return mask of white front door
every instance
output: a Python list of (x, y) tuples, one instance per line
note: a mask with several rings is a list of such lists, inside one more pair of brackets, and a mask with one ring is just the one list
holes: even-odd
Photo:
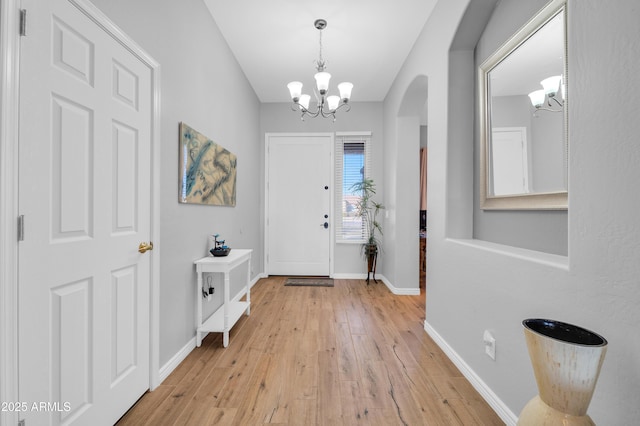
[(267, 238), (268, 242), (267, 255), (267, 273), (273, 275), (298, 275), (327, 276), (331, 274), (331, 260), (332, 208), (331, 204), (333, 191), (333, 136), (329, 134), (293, 135), (267, 135)]
[(19, 399), (27, 408), (21, 415), (28, 425), (52, 424), (111, 425), (149, 388), (149, 349), (150, 257), (153, 252), (139, 254), (138, 245), (150, 238), (150, 150), (152, 114), (151, 70), (145, 64), (68, 0), (23, 0), (28, 18), (28, 35), (21, 38), (19, 209), (24, 218), (24, 239), (19, 246)]

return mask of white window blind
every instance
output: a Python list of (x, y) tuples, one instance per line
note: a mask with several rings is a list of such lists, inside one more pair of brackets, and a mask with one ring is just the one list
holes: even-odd
[(336, 242), (345, 243), (363, 243), (366, 239), (366, 229), (361, 217), (358, 217), (355, 207), (360, 198), (359, 193), (353, 193), (350, 189), (353, 184), (371, 176), (371, 138), (370, 133), (336, 133), (335, 143), (336, 141), (335, 156), (336, 160), (335, 171), (336, 218), (335, 222)]

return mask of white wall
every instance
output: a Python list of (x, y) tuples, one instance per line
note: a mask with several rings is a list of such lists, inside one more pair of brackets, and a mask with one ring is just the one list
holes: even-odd
[[(219, 233), (231, 248), (253, 248), (253, 277), (262, 271), (262, 252), (259, 207), (262, 177), (260, 173), (261, 161), (259, 154), (262, 139), (259, 133), (259, 101), (204, 4), (201, 0), (161, 1), (93, 0), (94, 4), (99, 8), (161, 64), (161, 125), (162, 137), (161, 156), (161, 202), (160, 225), (161, 230), (160, 325), (160, 366), (164, 365), (195, 336), (195, 271), (192, 261), (207, 254), (207, 234)], [(181, 120), (237, 155), (237, 207), (225, 207), (178, 204), (178, 124)]]
[[(267, 133), (287, 132), (294, 133), (356, 131), (370, 131), (372, 146), (372, 176), (376, 184), (377, 200), (382, 200), (384, 195), (383, 165), (383, 156), (382, 103), (366, 102), (353, 102), (351, 112), (338, 112), (336, 121), (318, 118), (301, 121), (298, 113), (291, 110), (290, 103), (266, 103), (260, 105), (260, 135)], [(334, 272), (336, 276), (360, 276), (366, 273), (367, 265), (361, 254), (359, 244), (344, 244), (338, 243), (335, 248), (334, 257)], [(264, 137), (262, 137), (260, 156), (264, 159)], [(264, 199), (261, 199), (261, 217), (264, 217)], [(283, 98), (288, 98), (286, 87), (283, 87)], [(377, 273), (384, 274), (383, 268), (378, 268)], [(264, 165), (262, 163), (261, 176), (264, 176)], [(386, 255), (382, 252), (381, 257)]]
[[(640, 338), (636, 328), (640, 321), (640, 227), (638, 217), (640, 194), (635, 184), (640, 181), (640, 146), (637, 141), (640, 130), (640, 85), (636, 76), (640, 65), (640, 11), (635, 0), (619, 0), (607, 3), (594, 0), (569, 0), (569, 166), (568, 257), (538, 252), (472, 239), (475, 176), (472, 153), (477, 145), (472, 124), (477, 119), (474, 100), (475, 67), (473, 49), (481, 34), (468, 30), (475, 25), (486, 23), (495, 3), (490, 0), (442, 0), (438, 4), (385, 100), (385, 143), (397, 144), (394, 128), (404, 92), (418, 74), (429, 78), (428, 138), (429, 142), (429, 235), (426, 320), (427, 329), (439, 335), (458, 360), (465, 363), (476, 378), (496, 395), (504, 416), (511, 422), (537, 390), (524, 340), (521, 321), (534, 316), (564, 320), (593, 330), (608, 338), (609, 347), (589, 413), (597, 424), (616, 425), (636, 424), (640, 414), (638, 395), (640, 379)], [(483, 353), (483, 330), (492, 330), (497, 341), (497, 358), (494, 362)], [(519, 11), (532, 7), (529, 1), (503, 0), (498, 5)], [(504, 20), (506, 26), (520, 26), (513, 21)], [(449, 52), (454, 40), (455, 53)]]

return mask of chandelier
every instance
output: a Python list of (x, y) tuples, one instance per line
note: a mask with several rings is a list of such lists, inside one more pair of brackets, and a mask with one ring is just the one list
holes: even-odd
[(335, 123), (335, 112), (341, 108), (346, 107), (345, 111), (349, 112), (350, 108), (348, 104), (353, 86), (353, 84), (348, 82), (343, 82), (338, 85), (340, 96), (335, 95), (327, 96), (328, 87), (331, 75), (325, 71), (326, 63), (322, 56), (322, 30), (328, 25), (325, 19), (317, 19), (314, 23), (315, 28), (319, 30), (319, 58), (315, 63), (317, 72), (314, 76), (316, 81), (316, 87), (314, 91), (317, 102), (316, 111), (309, 110), (310, 95), (302, 94), (302, 83), (298, 81), (292, 81), (287, 86), (290, 92), (293, 103), (291, 107), (293, 111), (297, 111), (301, 112), (301, 120), (304, 121), (305, 116), (313, 118), (320, 116), (327, 118), (331, 117)]
[[(565, 91), (565, 87), (562, 74), (546, 78), (540, 82), (543, 88), (530, 93), (528, 95), (536, 111), (545, 110), (543, 111), (557, 112), (561, 112), (564, 105)], [(562, 100), (558, 100), (558, 92), (560, 91)]]

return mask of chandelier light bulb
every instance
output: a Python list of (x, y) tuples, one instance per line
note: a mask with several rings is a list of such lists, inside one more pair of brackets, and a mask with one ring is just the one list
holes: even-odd
[(309, 107), (310, 99), (310, 95), (306, 94), (304, 94), (300, 96), (299, 103), (304, 109), (308, 109)]
[(331, 74), (327, 72), (322, 71), (315, 74), (314, 78), (315, 78), (318, 90), (321, 95), (324, 95), (328, 89), (329, 85), (329, 81), (331, 77)]
[(530, 93), (528, 95), (530, 99), (532, 104), (535, 108), (539, 108), (543, 105), (545, 98), (545, 91), (541, 89)]
[(340, 98), (346, 103), (350, 99), (353, 86), (353, 84), (349, 82), (343, 82), (338, 85), (338, 89), (340, 93)]
[(291, 97), (294, 102), (298, 102), (300, 98), (302, 90), (303, 85), (301, 82), (297, 81), (291, 81), (287, 86), (290, 92)]
[(557, 94), (562, 76), (560, 75), (549, 77), (541, 81), (541, 85), (542, 85), (547, 96), (553, 97)]
[(336, 95), (331, 95), (333, 96), (328, 96), (327, 99), (328, 107), (330, 111), (334, 111), (338, 108), (340, 101), (340, 97)]

